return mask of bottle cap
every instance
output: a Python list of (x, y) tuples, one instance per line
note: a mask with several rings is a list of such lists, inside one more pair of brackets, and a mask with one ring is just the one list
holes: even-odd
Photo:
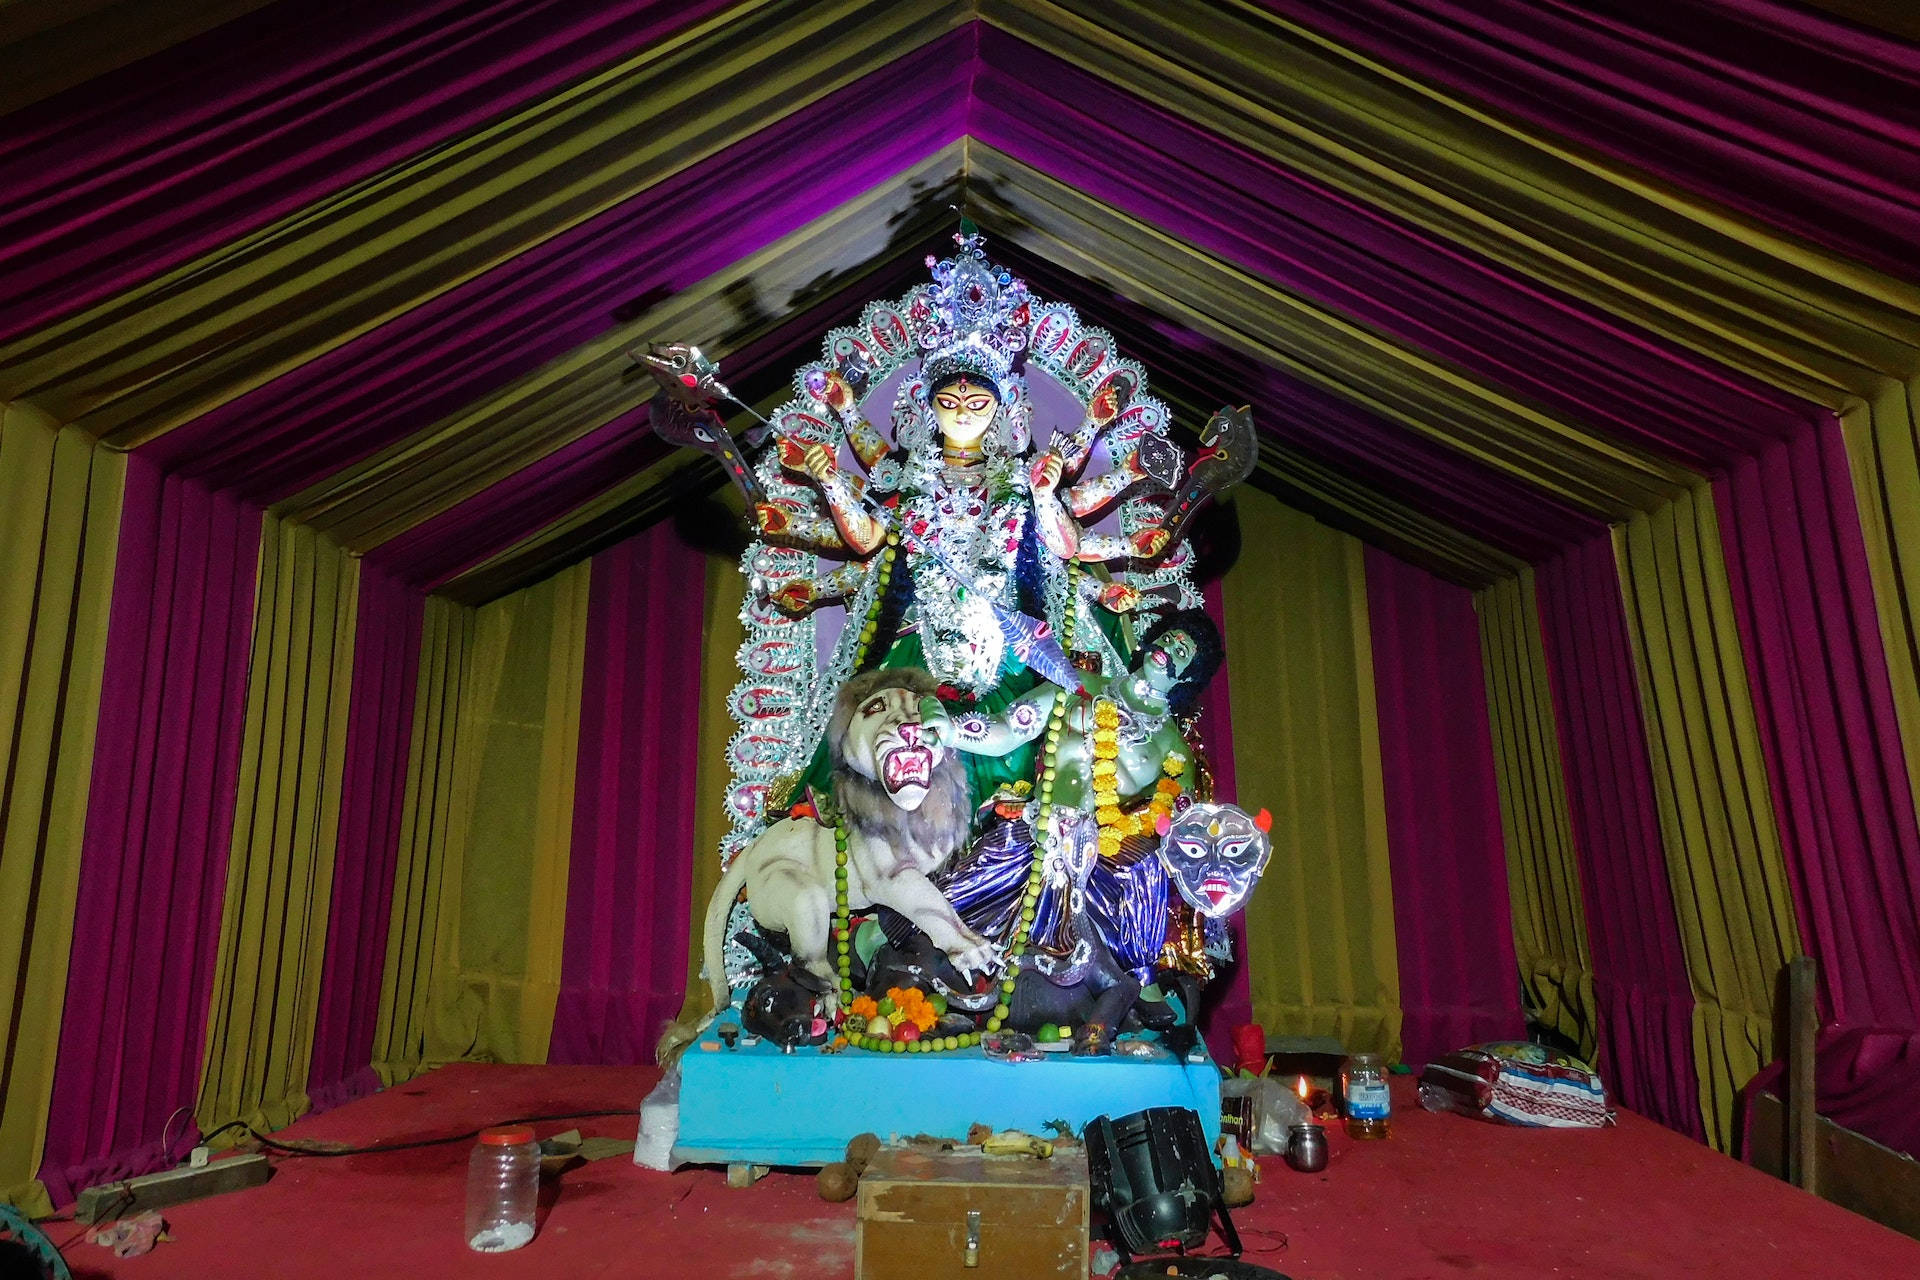
[(502, 1146), (530, 1143), (534, 1140), (534, 1132), (531, 1126), (520, 1125), (503, 1127), (485, 1130), (478, 1136), (481, 1144)]

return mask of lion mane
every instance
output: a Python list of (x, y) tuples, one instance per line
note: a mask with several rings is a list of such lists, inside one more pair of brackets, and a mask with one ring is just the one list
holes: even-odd
[(903, 688), (921, 697), (936, 695), (938, 684), (929, 672), (913, 668), (881, 668), (849, 678), (838, 693), (826, 734), (834, 797), (849, 823), (863, 834), (886, 840), (902, 839), (912, 847), (946, 858), (967, 845), (973, 810), (966, 768), (957, 751), (948, 748), (933, 771), (928, 795), (915, 812), (898, 808), (879, 781), (865, 776), (845, 757), (844, 746), (852, 719), (859, 705), (881, 690)]

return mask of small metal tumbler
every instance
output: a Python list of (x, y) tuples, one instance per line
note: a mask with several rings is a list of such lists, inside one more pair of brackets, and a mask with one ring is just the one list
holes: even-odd
[(1324, 1129), (1320, 1125), (1308, 1123), (1289, 1126), (1289, 1141), (1286, 1152), (1287, 1164), (1297, 1171), (1311, 1173), (1325, 1170), (1328, 1158), (1328, 1149)]

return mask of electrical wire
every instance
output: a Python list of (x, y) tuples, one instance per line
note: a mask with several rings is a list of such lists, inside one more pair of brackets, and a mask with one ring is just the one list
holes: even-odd
[[(203, 1133), (200, 1140), (204, 1145), (218, 1135), (236, 1129), (243, 1130), (261, 1145), (278, 1154), (294, 1157), (338, 1157), (380, 1154), (464, 1142), (472, 1139), (488, 1129), (520, 1124), (633, 1115), (634, 1108), (621, 1108), (532, 1115), (500, 1121), (461, 1133), (395, 1143), (352, 1148), (307, 1146), (273, 1139), (242, 1120), (229, 1121)], [(130, 1186), (123, 1185), (119, 1195), (94, 1222), (82, 1225), (80, 1230), (53, 1247), (64, 1257), (68, 1250), (105, 1222), (111, 1221), (136, 1202)], [(45, 1221), (75, 1221), (70, 1214)]]
[(469, 1141), (488, 1129), (549, 1121), (635, 1115), (634, 1108), (622, 1108), (533, 1115), (498, 1121), (461, 1133), (395, 1143), (359, 1147), (319, 1146), (277, 1140), (261, 1132), (244, 1120), (229, 1121), (202, 1134), (202, 1143), (209, 1142), (219, 1134), (236, 1129), (243, 1130), (262, 1146), (271, 1151), (289, 1156), (331, 1158), (380, 1154)]

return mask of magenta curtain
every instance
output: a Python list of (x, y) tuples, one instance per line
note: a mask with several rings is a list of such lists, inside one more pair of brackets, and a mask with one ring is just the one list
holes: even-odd
[(1582, 0), (1577, 4), (1531, 0), (1267, 0), (1268, 7), (1424, 79), (1660, 176), (1680, 186), (1911, 279), (1916, 272), (1911, 246), (1920, 240), (1920, 47), (1786, 0)]
[[(1022, 274), (1043, 297), (1064, 299), (1114, 333), (1124, 351), (1146, 353), (1162, 350), (1178, 354), (1155, 361), (1149, 388), (1173, 402), (1208, 409), (1219, 404), (1225, 387), (1253, 406), (1261, 434), (1295, 448), (1393, 498), (1527, 561), (1543, 558), (1561, 546), (1604, 532), (1605, 525), (1527, 484), (1512, 479), (1448, 447), (1395, 426), (1360, 407), (1207, 338), (1134, 302), (1070, 275), (1009, 244), (994, 255)], [(1343, 527), (1337, 512), (1314, 512), (1332, 526)], [(1312, 509), (1308, 499), (1289, 498), (1303, 509)]]
[[(1698, 465), (1718, 462), (1805, 427), (1815, 413), (1807, 406), (1496, 264), (1334, 192), (991, 27), (980, 35), (980, 65), (967, 125), (971, 135), (1093, 196), (1276, 284), (1571, 415), (1598, 430)], [(1049, 110), (1032, 110), (1035, 84), (1048, 86)]]
[(650, 1062), (657, 1035), (679, 1011), (685, 995), (693, 857), (695, 805), (716, 800), (696, 793), (706, 567), (703, 557), (680, 541), (669, 524), (661, 524), (593, 558), (562, 972), (548, 1059), (554, 1064)]
[(1414, 1066), (1466, 1045), (1525, 1036), (1512, 927), (1505, 849), (1476, 613), (1471, 593), (1369, 546), (1365, 566), (1403, 1019), (1403, 1060)]
[(129, 463), (68, 983), (41, 1179), (57, 1204), (96, 1182), (167, 1167), (198, 1141), (191, 1110), (197, 1095), (210, 986), (221, 923), (243, 724), (260, 528), (259, 510), (168, 476), (136, 456)]
[[(271, 504), (469, 405), (514, 379), (606, 332), (625, 308), (654, 305), (839, 207), (843, 202), (924, 159), (961, 136), (972, 45), (960, 34), (944, 37), (610, 209), (143, 446), (165, 465)], [(841, 160), (832, 181), (818, 181), (819, 139), (831, 138)], [(783, 299), (758, 299), (748, 288), (738, 297), (742, 312), (777, 308)]]
[(308, 1087), (312, 1109), (321, 1111), (378, 1089), (381, 1082), (371, 1066), (373, 1036), (378, 1014), (405, 795), (425, 598), (371, 566), (363, 565), (359, 579), (353, 678), (329, 921)]
[(386, 0), (349, 0), (322, 5), (278, 3), (11, 115), (0, 146), (0, 342), (112, 295), (537, 99), (724, 8), (724, 0), (444, 0), (399, 4)]
[[(1820, 994), (1830, 1024), (1818, 1076), (1821, 1111), (1890, 1146), (1920, 1155), (1913, 1089), (1920, 1088), (1920, 1051), (1910, 1045), (1888, 1057), (1888, 1042), (1920, 1043), (1920, 841), (1845, 450), (1837, 422), (1741, 462), (1714, 488), (1735, 610), (1803, 943), (1818, 961)], [(1904, 1071), (1905, 1093), (1889, 1088), (1888, 1071)]]
[[(1245, 916), (1241, 914), (1232, 917), (1228, 924), (1235, 960), (1215, 977), (1205, 994), (1199, 1019), (1202, 1033), (1217, 1063), (1233, 1063), (1232, 1028), (1252, 1022), (1250, 976), (1246, 960)], [(1222, 802), (1237, 802), (1230, 680), (1224, 661), (1202, 695), (1200, 729), (1214, 774), (1216, 799)], [(1228, 646), (1234, 642), (1226, 632), (1223, 591), (1219, 581), (1205, 587), (1205, 610)]]
[(1614, 1098), (1634, 1110), (1704, 1142), (1691, 1028), (1693, 1000), (1668, 878), (1635, 673), (1611, 538), (1602, 535), (1537, 568), (1537, 595), (1594, 973), (1600, 1072)]
[(1920, 1030), (1920, 842), (1845, 449), (1837, 422), (1741, 462), (1714, 488), (1732, 594), (1802, 936), (1819, 963), (1821, 993), (1834, 1023)]

